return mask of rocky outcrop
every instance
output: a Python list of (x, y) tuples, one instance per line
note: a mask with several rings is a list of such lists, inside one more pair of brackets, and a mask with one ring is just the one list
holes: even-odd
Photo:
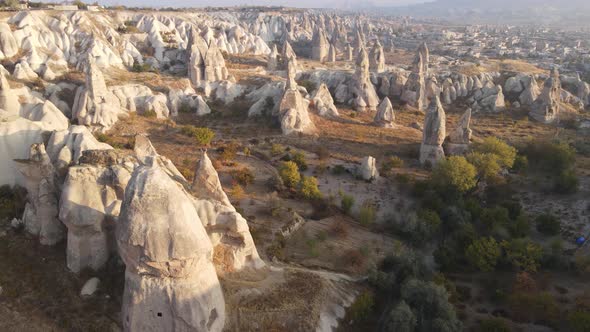
[(0, 154), (3, 158), (0, 158), (0, 185), (8, 185), (12, 186), (16, 184), (26, 186), (26, 180), (18, 170), (17, 165), (14, 161), (16, 159), (29, 159), (31, 144), (40, 143), (44, 141), (43, 136), (44, 130), (40, 123), (35, 122), (13, 115), (9, 115), (0, 110)]
[(22, 59), (18, 64), (16, 64), (13, 74), (13, 77), (18, 80), (27, 81), (33, 81), (37, 79), (38, 77), (37, 73), (32, 69), (26, 59)]
[(277, 70), (278, 66), (278, 56), (279, 58), (278, 50), (276, 45), (274, 45), (272, 49), (272, 51), (268, 58), (267, 66), (267, 70), (269, 71), (273, 71)]
[(215, 43), (210, 43), (210, 44), (204, 59), (205, 65), (205, 73), (204, 80), (208, 82), (212, 82), (224, 80), (228, 79), (229, 73), (225, 65), (225, 60), (221, 52)]
[(359, 175), (363, 180), (367, 181), (371, 181), (376, 180), (379, 176), (379, 175), (376, 164), (376, 160), (374, 157), (368, 156), (363, 158), (359, 171)]
[(313, 106), (320, 116), (327, 117), (338, 117), (339, 113), (335, 105), (331, 94), (326, 85), (322, 83), (312, 96)]
[(222, 292), (213, 262), (213, 247), (191, 199), (182, 188), (167, 175), (153, 159), (147, 159), (148, 164), (135, 170), (127, 187), (116, 232), (116, 236), (119, 252), (126, 266), (125, 279), (125, 288), (122, 307), (123, 327), (125, 331), (157, 330), (162, 331), (222, 331), (225, 319), (225, 306)]
[(293, 61), (290, 60), (286, 88), (281, 100), (279, 108), (279, 120), (283, 134), (288, 135), (296, 133), (311, 134), (315, 132), (315, 126), (311, 120), (308, 112), (309, 102), (303, 98), (295, 81), (296, 72)]
[(312, 59), (318, 61), (323, 62), (327, 61), (329, 52), (330, 46), (329, 42), (323, 29), (321, 28), (316, 28), (312, 41)]
[(434, 165), (445, 156), (442, 146), (446, 136), (446, 115), (438, 97), (434, 97), (431, 101), (426, 114), (423, 132), (423, 139), (420, 151), (420, 163), (423, 165)]
[(374, 123), (376, 126), (388, 128), (395, 128), (395, 115), (393, 107), (389, 98), (385, 97), (380, 104), (374, 119)]
[(228, 198), (221, 185), (217, 172), (213, 166), (211, 161), (206, 152), (204, 151), (199, 161), (198, 161), (193, 182), (191, 189), (196, 196), (205, 199), (214, 200), (228, 206), (232, 206)]
[(11, 27), (7, 24), (3, 22), (4, 23), (0, 23), (0, 58), (4, 59), (5, 58), (10, 58), (18, 54), (19, 49), (18, 44), (12, 33)]
[(279, 70), (288, 70), (289, 62), (293, 62), (293, 64), (294, 68), (298, 68), (297, 58), (296, 54), (292, 48), (291, 44), (287, 41), (285, 41), (282, 48), (281, 57), (279, 64)]
[(368, 110), (375, 111), (379, 103), (379, 99), (370, 78), (369, 67), (369, 59), (366, 51), (363, 46), (358, 54), (358, 58), (356, 64), (356, 70), (353, 79), (352, 91), (354, 100), (353, 104), (354, 110), (362, 112)]
[(336, 62), (337, 56), (337, 50), (334, 44), (330, 44), (330, 46), (328, 54), (327, 61), (332, 63)]
[(429, 57), (429, 50), (424, 42), (418, 49), (413, 62), (412, 71), (407, 80), (401, 95), (401, 100), (417, 108), (421, 111), (424, 111), (427, 105), (426, 84), (426, 79), (428, 75)]
[(10, 115), (18, 115), (20, 110), (21, 105), (20, 104), (16, 93), (11, 90), (8, 80), (6, 78), (4, 73), (0, 72), (0, 109), (4, 110)]
[(30, 150), (29, 159), (23, 160), (16, 160), (18, 171), (26, 178), (27, 202), (22, 219), (26, 229), (29, 233), (39, 237), (40, 243), (44, 245), (54, 245), (63, 239), (65, 234), (63, 225), (58, 219), (58, 201), (59, 197), (56, 173), (54, 168), (43, 144), (31, 144)]
[(94, 58), (89, 56), (87, 60), (86, 77), (86, 85), (78, 89), (76, 95), (72, 112), (72, 117), (78, 120), (78, 124), (89, 126), (99, 131), (103, 131), (108, 129), (118, 121), (120, 116), (126, 115), (126, 111), (120, 107), (119, 100), (108, 90), (102, 73), (96, 64)]
[(537, 98), (540, 92), (534, 75), (520, 74), (519, 75), (508, 78), (504, 86), (504, 91), (508, 94), (516, 95), (518, 96), (517, 100), (521, 106), (528, 106), (532, 105)]
[(479, 111), (488, 112), (494, 113), (503, 111), (506, 109), (506, 105), (504, 96), (502, 88), (500, 85), (495, 86), (488, 82), (484, 87), (476, 91), (473, 95), (470, 100), (473, 100), (472, 105), (475, 111)]
[(370, 52), (369, 58), (370, 66), (370, 71), (380, 73), (385, 71), (385, 54), (381, 43), (377, 40), (374, 44)]
[(551, 123), (558, 121), (561, 107), (561, 86), (559, 74), (556, 68), (552, 69), (550, 77), (545, 81), (543, 89), (541, 93), (532, 105), (531, 108), (530, 116), (537, 121), (544, 123)]
[(66, 224), (68, 230), (67, 253), (67, 266), (73, 272), (77, 273), (87, 268), (97, 270), (103, 267), (112, 253), (115, 252), (114, 243), (114, 229), (119, 215), (125, 189), (137, 162), (135, 158), (113, 150), (88, 150), (83, 152), (79, 165), (70, 167), (64, 183), (60, 201), (59, 219)]
[(208, 46), (206, 42), (193, 28), (190, 38), (191, 42), (190, 57), (188, 75), (191, 82), (194, 86), (201, 86), (202, 83), (207, 83), (225, 80), (229, 78), (229, 73), (225, 65), (225, 60), (221, 52), (216, 43), (210, 42)]
[(353, 53), (354, 49), (350, 44), (347, 44), (345, 47), (345, 60), (348, 61), (353, 61), (354, 59)]
[(98, 141), (86, 127), (82, 126), (71, 126), (66, 130), (57, 131), (53, 132), (47, 144), (47, 152), (57, 171), (58, 175), (62, 176), (66, 174), (68, 167), (78, 162), (84, 151), (91, 150), (109, 150), (113, 148), (109, 145)]
[(464, 154), (469, 149), (469, 145), (471, 141), (472, 131), (470, 128), (471, 115), (472, 113), (470, 107), (460, 118), (456, 128), (449, 135), (445, 146), (447, 154), (452, 155), (457, 155)]
[(583, 107), (587, 107), (590, 103), (590, 85), (582, 80), (578, 72), (575, 79), (576, 95), (583, 104)]

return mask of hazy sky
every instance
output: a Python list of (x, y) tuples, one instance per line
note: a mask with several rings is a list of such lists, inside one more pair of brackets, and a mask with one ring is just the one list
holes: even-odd
[(162, 7), (219, 6), (244, 5), (281, 5), (285, 6), (310, 8), (327, 7), (343, 8), (360, 4), (371, 4), (379, 6), (392, 6), (426, 2), (430, 0), (183, 0), (164, 0), (160, 1), (156, 0), (99, 0), (99, 3), (107, 5), (145, 6)]

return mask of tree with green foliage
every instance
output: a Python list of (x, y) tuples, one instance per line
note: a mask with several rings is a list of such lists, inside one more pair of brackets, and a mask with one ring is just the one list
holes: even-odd
[(434, 184), (442, 188), (451, 188), (463, 193), (468, 191), (475, 187), (477, 183), (476, 178), (477, 172), (476, 168), (465, 159), (465, 157), (459, 156), (451, 156), (437, 163), (432, 172), (431, 179)]
[(287, 161), (285, 162), (281, 162), (278, 169), (280, 177), (285, 185), (289, 188), (295, 188), (300, 181), (301, 180), (301, 176), (298, 170), (297, 164), (291, 161)]
[(517, 238), (522, 238), (528, 236), (530, 232), (530, 222), (529, 218), (526, 214), (522, 213), (509, 225), (508, 229), (512, 237)]
[(500, 206), (496, 206), (492, 208), (484, 208), (481, 214), (480, 219), (482, 223), (488, 230), (492, 230), (498, 227), (503, 226), (507, 226), (510, 224), (510, 220), (509, 211), (504, 207)]
[(571, 169), (575, 163), (576, 159), (576, 150), (571, 145), (566, 142), (536, 141), (531, 141), (524, 150), (524, 153), (527, 157), (532, 167), (554, 174), (560, 174), (565, 171)]
[(466, 156), (467, 160), (477, 169), (479, 177), (485, 180), (491, 179), (495, 177), (499, 174), (502, 169), (500, 165), (498, 156), (494, 154), (490, 153), (486, 153), (472, 152)]
[(304, 199), (309, 200), (318, 200), (322, 198), (322, 194), (318, 187), (318, 182), (317, 178), (313, 177), (314, 176), (308, 177), (304, 176), (301, 180), (299, 184), (299, 193)]
[(466, 256), (471, 265), (483, 272), (490, 272), (494, 271), (502, 252), (501, 247), (495, 239), (490, 237), (482, 238), (475, 241), (469, 246), (467, 247)]
[(513, 239), (509, 241), (502, 241), (501, 245), (504, 250), (507, 261), (514, 267), (519, 270), (530, 272), (536, 272), (539, 267), (543, 252), (542, 247), (528, 239)]
[(405, 301), (401, 301), (398, 305), (389, 312), (385, 326), (385, 331), (392, 332), (414, 332), (417, 325), (417, 320), (415, 315), (411, 309)]
[(474, 151), (481, 154), (490, 154), (496, 156), (498, 165), (502, 168), (512, 169), (517, 155), (517, 150), (503, 141), (496, 137), (490, 136), (485, 138), (481, 143), (474, 144)]
[(405, 282), (401, 289), (401, 297), (413, 310), (416, 315), (417, 321), (416, 331), (434, 331), (441, 332), (462, 331), (462, 324), (457, 317), (453, 306), (449, 301), (449, 294), (444, 288), (433, 283), (414, 279)]
[(4, 6), (9, 8), (12, 9), (19, 9), (19, 6), (20, 4), (18, 0), (5, 0), (3, 1), (2, 1)]
[(87, 5), (83, 2), (80, 0), (75, 0), (71, 3), (76, 6), (80, 9), (86, 9), (87, 7)]

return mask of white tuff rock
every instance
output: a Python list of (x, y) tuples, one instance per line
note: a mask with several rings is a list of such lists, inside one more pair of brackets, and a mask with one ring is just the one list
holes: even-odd
[(446, 115), (438, 97), (434, 97), (431, 101), (426, 114), (423, 132), (423, 139), (420, 151), (420, 163), (423, 165), (427, 164), (434, 165), (445, 156), (442, 146), (446, 136)]
[(225, 320), (225, 303), (213, 262), (213, 247), (190, 198), (180, 185), (173, 181), (152, 158), (150, 165), (139, 167), (133, 174), (126, 191), (117, 228), (116, 236), (120, 254), (126, 266), (125, 285), (122, 308), (123, 324), (124, 331), (141, 331), (146, 330), (169, 331), (204, 331), (213, 332), (222, 331)]
[(389, 128), (395, 128), (395, 115), (393, 107), (389, 98), (385, 97), (382, 101), (379, 106), (376, 114), (374, 120), (375, 125), (382, 127)]

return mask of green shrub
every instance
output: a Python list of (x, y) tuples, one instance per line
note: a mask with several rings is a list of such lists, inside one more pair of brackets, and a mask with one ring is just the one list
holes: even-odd
[(550, 214), (539, 215), (536, 219), (536, 224), (537, 230), (541, 233), (545, 235), (550, 236), (559, 235), (561, 228), (561, 224), (559, 220), (554, 215)]
[(513, 166), (513, 170), (518, 172), (522, 172), (526, 171), (529, 167), (529, 162), (527, 157), (523, 155), (517, 155)]
[(306, 89), (308, 93), (312, 93), (315, 89), (316, 91), (316, 83), (312, 82), (314, 81), (306, 80), (300, 80), (296, 82), (298, 85), (303, 87), (306, 88)]
[(486, 208), (482, 211), (480, 219), (483, 225), (485, 225), (487, 229), (492, 230), (499, 226), (508, 226), (510, 222), (509, 210), (501, 206), (497, 206), (493, 208)]
[(568, 315), (567, 319), (569, 325), (573, 332), (590, 332), (590, 312), (581, 310), (575, 310)]
[(152, 67), (148, 64), (146, 63), (140, 64), (136, 59), (132, 67), (132, 71), (138, 73), (146, 72), (150, 72), (153, 71)]
[(394, 168), (401, 168), (405, 165), (402, 159), (396, 156), (391, 156), (384, 161), (382, 165), (381, 173), (386, 176), (392, 175), (392, 172)]
[(285, 153), (285, 149), (282, 145), (278, 144), (272, 144), (271, 149), (271, 155), (276, 157), (277, 156), (282, 154)]
[(501, 256), (501, 247), (494, 238), (489, 237), (487, 238), (481, 238), (473, 242), (466, 250), (466, 256), (471, 265), (483, 272), (490, 272), (494, 271), (498, 261)]
[(318, 183), (317, 178), (313, 177), (303, 177), (299, 185), (299, 193), (304, 199), (311, 200), (318, 200), (322, 198), (322, 195), (318, 187)]
[(482, 142), (474, 145), (474, 151), (478, 152), (482, 154), (491, 154), (497, 156), (497, 161), (500, 167), (510, 169), (513, 167), (517, 154), (517, 150), (498, 138), (491, 136), (485, 138)]
[(355, 201), (353, 196), (345, 194), (343, 194), (341, 200), (341, 207), (344, 213), (346, 214), (350, 214), (351, 211), (353, 206), (354, 206)]
[(94, 134), (94, 135), (97, 140), (102, 143), (108, 143), (110, 141), (110, 137), (106, 134), (98, 132)]
[(475, 187), (477, 183), (476, 178), (477, 173), (476, 168), (463, 157), (459, 156), (452, 156), (437, 163), (433, 170), (431, 177), (433, 183), (442, 188), (452, 188), (460, 192), (466, 192)]
[(280, 177), (285, 185), (290, 188), (294, 188), (300, 182), (301, 176), (298, 170), (297, 164), (291, 161), (282, 162), (279, 166), (279, 173)]
[(349, 311), (350, 318), (355, 321), (364, 321), (368, 319), (373, 311), (375, 304), (374, 294), (368, 291), (365, 291), (360, 295), (356, 298), (352, 305), (350, 306)]
[(193, 112), (189, 103), (184, 101), (183, 101), (179, 107), (179, 113), (188, 114)]
[(299, 151), (295, 152), (291, 155), (291, 160), (296, 163), (300, 171), (304, 171), (308, 169), (307, 163), (305, 158), (305, 154), (303, 152)]
[(255, 179), (255, 177), (253, 173), (249, 168), (245, 167), (238, 170), (236, 170), (232, 172), (232, 176), (239, 184), (243, 186), (247, 186), (253, 183)]
[(346, 168), (342, 165), (337, 165), (333, 167), (332, 172), (335, 175), (341, 175), (345, 173), (346, 173)]
[(146, 110), (139, 114), (143, 117), (150, 118), (157, 118), (157, 113), (152, 109), (148, 109), (150, 110)]
[(563, 142), (533, 141), (528, 144), (524, 150), (524, 153), (527, 157), (533, 167), (551, 174), (559, 174), (572, 168), (576, 159), (576, 150), (567, 143)]
[(572, 194), (578, 192), (579, 188), (579, 179), (573, 170), (566, 170), (559, 175), (554, 181), (553, 186), (553, 191), (559, 194)]
[(481, 332), (511, 332), (512, 330), (506, 320), (505, 320), (501, 318), (487, 318), (489, 319), (485, 319), (480, 322), (478, 331)]
[(417, 317), (417, 323), (416, 331), (462, 331), (462, 324), (456, 315), (453, 305), (448, 301), (449, 295), (445, 288), (434, 283), (420, 280), (413, 279), (404, 283), (401, 288), (401, 299), (405, 301), (413, 310)]
[(417, 324), (417, 320), (415, 315), (411, 309), (405, 301), (401, 301), (398, 305), (390, 311), (387, 318), (385, 331), (390, 332), (414, 332)]
[(220, 156), (220, 159), (225, 163), (230, 163), (234, 161), (235, 159), (240, 146), (239, 146), (238, 142), (237, 142), (233, 140), (231, 142), (223, 147), (223, 150)]
[(369, 201), (365, 201), (361, 206), (359, 210), (359, 221), (362, 225), (367, 226), (372, 223), (376, 220), (376, 208), (373, 202)]
[(502, 241), (501, 245), (504, 250), (507, 261), (516, 269), (529, 272), (536, 272), (540, 264), (540, 260), (543, 254), (543, 250), (541, 246), (532, 242), (528, 239), (513, 239), (509, 241)]
[(512, 237), (517, 238), (522, 238), (528, 236), (530, 232), (530, 221), (528, 216), (524, 214), (521, 214), (510, 224), (508, 228), (510, 233)]
[(215, 132), (208, 128), (197, 127), (190, 125), (181, 127), (181, 133), (189, 137), (193, 137), (199, 145), (206, 146), (210, 144), (215, 136)]

